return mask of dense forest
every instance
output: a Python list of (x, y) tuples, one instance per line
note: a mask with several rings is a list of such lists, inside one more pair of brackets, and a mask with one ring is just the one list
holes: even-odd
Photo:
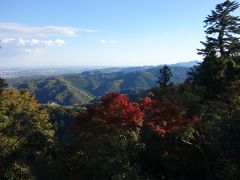
[[(204, 57), (203, 61), (190, 70), (185, 80), (180, 83), (173, 83), (172, 78), (174, 73), (171, 67), (163, 66), (158, 71), (158, 79), (152, 79), (157, 82), (158, 87), (146, 86), (144, 93), (135, 94), (134, 101), (119, 92), (109, 93), (105, 90), (93, 93), (80, 90), (82, 86), (88, 86), (89, 81), (97, 87), (105, 87), (112, 83), (112, 88), (119, 88), (111, 76), (105, 84), (103, 79), (100, 84), (97, 79), (85, 79), (84, 75), (74, 76), (68, 76), (64, 78), (54, 78), (47, 82), (41, 79), (36, 83), (25, 82), (25, 86), (16, 82), (15, 86), (21, 86), (26, 89), (16, 90), (9, 87), (4, 79), (0, 79), (0, 179), (106, 179), (147, 179), (151, 180), (160, 179), (177, 179), (181, 180), (204, 179), (208, 180), (213, 179), (236, 180), (240, 179), (240, 17), (232, 15), (240, 5), (235, 1), (227, 0), (217, 5), (204, 21), (206, 30), (206, 40), (202, 42), (204, 48), (198, 49), (198, 53)], [(103, 96), (98, 100), (84, 106), (67, 107), (63, 106), (52, 106), (48, 104), (39, 104), (32, 93), (38, 85), (41, 92), (41, 88), (56, 85), (60, 88), (66, 88), (65, 94), (72, 92), (83, 98), (85, 104), (95, 96)], [(77, 77), (86, 80), (86, 84), (75, 84)], [(42, 95), (48, 93), (43, 90)], [(135, 81), (140, 83), (145, 81)]]
[[(148, 68), (144, 67), (112, 68), (103, 69), (90, 71), (86, 71), (80, 74), (69, 74), (58, 76), (52, 76), (48, 77), (44, 76), (38, 77), (24, 77), (8, 79), (9, 86), (15, 88), (19, 90), (24, 89), (29, 89), (35, 96), (38, 102), (42, 104), (52, 103), (64, 106), (75, 106), (87, 104), (93, 102), (100, 97), (108, 93), (113, 92), (120, 92), (123, 94), (133, 96), (137, 96), (145, 91), (156, 86), (157, 85), (156, 81), (159, 75), (159, 70), (162, 66)], [(191, 69), (188, 67), (184, 67), (177, 65), (171, 65), (171, 69), (173, 76), (171, 77), (171, 81), (176, 84), (184, 81), (187, 77), (187, 72)]]

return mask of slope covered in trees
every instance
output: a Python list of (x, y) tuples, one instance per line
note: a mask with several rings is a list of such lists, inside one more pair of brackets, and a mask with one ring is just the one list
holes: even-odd
[(48, 113), (38, 104), (37, 104), (34, 97), (30, 95), (28, 91), (23, 91), (7, 90), (2, 92), (0, 96), (1, 100), (0, 109), (0, 153), (1, 151), (0, 160), (0, 179), (30, 179), (37, 177), (45, 179), (51, 173), (49, 169), (54, 161), (51, 161), (55, 146), (54, 128), (48, 121)]
[[(206, 19), (208, 36), (203, 49), (199, 51), (204, 57), (204, 61), (189, 72), (188, 77), (183, 83), (175, 84), (171, 83), (172, 69), (166, 66), (157, 71), (159, 77), (157, 81), (157, 87), (149, 89), (149, 93), (143, 94), (141, 99), (137, 99), (133, 102), (127, 97), (119, 93), (108, 93), (100, 98), (98, 102), (81, 107), (70, 108), (41, 105), (37, 103), (34, 97), (26, 90), (7, 90), (5, 81), (0, 78), (0, 179), (88, 179), (92, 180), (99, 179), (126, 179), (153, 180), (157, 179), (184, 180), (223, 179), (236, 180), (240, 179), (240, 94), (239, 48), (240, 18), (231, 15), (239, 6), (238, 2), (226, 0), (218, 5)], [(88, 74), (86, 79), (81, 74), (77, 77), (82, 78), (84, 88), (97, 88), (101, 86), (100, 82), (104, 83), (105, 78), (113, 79), (120, 76), (125, 77), (124, 73), (117, 73), (104, 74), (100, 73), (94, 78)], [(82, 85), (69, 76), (69, 80), (75, 88)], [(136, 72), (131, 73), (137, 79)], [(150, 70), (142, 74), (148, 74)]]
[[(54, 102), (60, 105), (69, 105), (86, 104), (90, 102), (95, 98), (102, 96), (110, 92), (122, 92), (135, 91), (136, 96), (140, 92), (145, 90), (156, 86), (156, 81), (159, 75), (158, 74), (159, 68), (153, 68), (145, 70), (133, 70), (125, 72), (121, 71), (120, 72), (104, 73), (98, 71), (96, 72), (86, 72), (79, 74), (67, 75), (59, 77), (25, 78), (21, 78), (9, 80), (10, 85), (18, 89), (22, 89), (26, 88), (31, 90), (36, 97), (39, 103), (45, 104), (49, 102)], [(171, 80), (175, 83), (183, 82), (186, 78), (187, 73), (189, 70), (189, 68), (181, 67), (172, 67), (173, 75)]]
[(32, 79), (29, 80), (17, 82), (13, 86), (18, 89), (29, 89), (36, 97), (39, 103), (45, 104), (54, 102), (60, 105), (65, 105), (84, 104), (89, 103), (93, 98), (93, 96), (87, 92), (83, 90), (77, 88), (70, 82), (61, 77), (54, 77), (50, 78)]

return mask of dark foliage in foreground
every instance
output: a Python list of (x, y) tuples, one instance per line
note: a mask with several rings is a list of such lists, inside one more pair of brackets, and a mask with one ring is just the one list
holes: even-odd
[[(205, 49), (198, 51), (204, 55), (204, 61), (193, 69), (184, 83), (176, 85), (170, 83), (171, 70), (166, 66), (160, 69), (159, 86), (150, 90), (145, 97), (133, 102), (127, 97), (118, 93), (109, 93), (101, 97), (99, 101), (84, 108), (75, 108), (52, 106), (53, 105), (43, 106), (38, 104), (33, 96), (26, 90), (19, 91), (6, 89), (6, 82), (0, 78), (0, 179), (107, 179), (148, 179), (152, 180), (159, 179), (175, 179), (179, 180), (204, 179), (223, 179), (236, 180), (240, 179), (240, 82), (239, 21), (238, 17), (231, 16), (231, 12), (237, 8), (240, 4), (227, 0), (216, 6), (216, 10), (204, 22), (209, 26), (206, 32), (209, 35), (204, 43)], [(219, 37), (209, 37), (213, 33), (217, 33)]]

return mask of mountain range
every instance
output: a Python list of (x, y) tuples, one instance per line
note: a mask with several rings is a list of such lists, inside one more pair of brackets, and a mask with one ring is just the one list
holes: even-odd
[[(159, 76), (159, 69), (163, 66), (161, 65), (157, 66), (129, 67), (117, 67), (109, 68), (97, 69), (86, 71), (80, 73), (56, 75), (54, 76), (30, 76), (15, 78), (8, 79), (9, 86), (19, 89), (29, 89), (36, 97), (39, 103), (45, 104), (48, 103), (52, 103), (66, 106), (79, 105), (86, 104), (103, 95), (110, 92), (120, 92), (127, 95), (129, 94), (133, 95), (135, 94), (142, 93), (146, 90), (156, 86), (156, 81)], [(171, 81), (176, 84), (182, 82), (187, 78), (187, 74), (192, 66), (197, 64), (197, 61), (192, 61), (187, 63), (181, 63), (170, 65), (168, 66), (171, 68), (173, 76), (172, 75)]]

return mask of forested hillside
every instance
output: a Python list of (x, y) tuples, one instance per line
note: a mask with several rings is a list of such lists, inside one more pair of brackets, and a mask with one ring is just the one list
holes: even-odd
[[(157, 86), (156, 81), (159, 75), (159, 69), (161, 66), (152, 68), (146, 70), (142, 70), (142, 68), (135, 68), (130, 70), (130, 68), (125, 68), (120, 71), (114, 72), (106, 72), (106, 68), (103, 73), (102, 71), (85, 72), (80, 74), (76, 74), (53, 77), (39, 77), (33, 78), (25, 77), (27, 78), (10, 79), (9, 84), (18, 89), (29, 89), (36, 97), (39, 103), (45, 104), (54, 102), (60, 105), (69, 105), (86, 104), (90, 102), (96, 98), (110, 92), (126, 92), (134, 90), (136, 94), (148, 89)], [(184, 81), (190, 68), (184, 67), (173, 66), (172, 71), (173, 75), (171, 81), (174, 83), (179, 83)]]
[[(6, 180), (25, 179), (47, 179), (114, 180), (240, 180), (240, 17), (233, 15), (240, 6), (239, 2), (226, 0), (222, 3), (218, 4), (204, 22), (206, 30), (206, 39), (202, 43), (204, 47), (197, 52), (203, 56), (203, 62), (191, 69), (183, 79), (177, 79), (177, 73), (187, 72), (176, 67), (162, 66), (157, 69), (149, 69), (141, 71), (104, 73), (100, 72), (87, 72), (77, 75), (11, 81), (12, 85), (19, 88), (29, 88), (22, 90), (16, 90), (9, 86), (6, 81), (0, 78), (0, 179)], [(60, 104), (69, 103), (85, 103), (97, 96), (101, 96), (98, 101), (82, 106), (53, 106), (49, 104), (39, 104), (34, 96), (30, 91), (35, 92), (37, 97), (47, 102), (49, 97)], [(146, 90), (135, 96), (139, 92), (138, 88)], [(131, 94), (132, 101), (124, 94)], [(123, 93), (111, 91), (122, 91)]]
[(81, 104), (85, 104), (89, 102), (93, 99), (94, 96), (93, 96), (86, 91), (76, 88), (73, 84), (62, 77), (54, 77), (50, 78), (30, 79), (25, 81), (19, 80), (21, 81), (14, 82), (14, 87), (18, 89), (28, 89), (34, 94), (38, 101), (38, 102), (43, 104), (50, 103), (56, 103), (60, 105), (68, 105)]

